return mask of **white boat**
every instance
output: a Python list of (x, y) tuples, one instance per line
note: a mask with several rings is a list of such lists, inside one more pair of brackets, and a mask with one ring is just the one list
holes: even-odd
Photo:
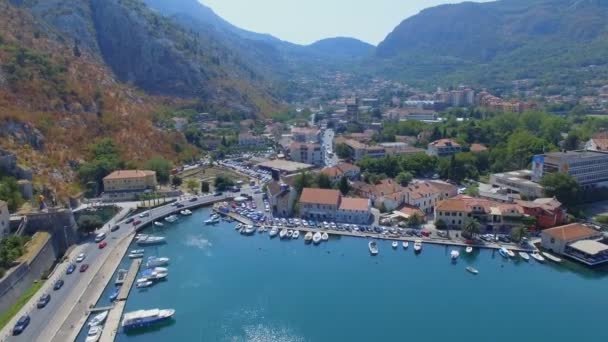
[(529, 261), (530, 259), (530, 257), (528, 253), (524, 252), (520, 252), (518, 253), (520, 257), (526, 261)]
[(287, 236), (287, 229), (282, 229), (279, 234), (279, 236), (282, 240), (283, 239)]
[(307, 232), (304, 237), (304, 240), (306, 243), (310, 243), (312, 241), (313, 237), (313, 233), (311, 232)]
[(158, 227), (163, 227), (164, 225), (163, 223), (156, 221), (155, 220), (154, 225)]
[(316, 232), (313, 236), (313, 243), (315, 244), (319, 244), (321, 242), (322, 238), (322, 234), (320, 232)]
[(288, 230), (286, 236), (288, 238), (292, 238), (293, 234), (293, 231), (292, 230)]
[(123, 316), (122, 326), (124, 330), (135, 328), (140, 328), (149, 326), (172, 318), (175, 313), (175, 309), (153, 309), (149, 310), (141, 310), (125, 313)]
[(457, 250), (452, 250), (450, 254), (450, 258), (453, 260), (459, 259), (458, 258), (460, 254)]
[(511, 258), (515, 257), (515, 253), (512, 251), (508, 249), (506, 249), (506, 251), (510, 258)]
[(409, 243), (407, 241), (403, 241), (405, 242), (402, 242), (402, 245), (403, 249), (407, 249), (409, 247)]
[(96, 342), (100, 339), (103, 330), (101, 326), (97, 325), (96, 326), (92, 326), (89, 330), (86, 337), (85, 342)]
[(242, 228), (242, 224), (240, 223), (236, 225), (235, 226), (235, 230), (237, 230), (237, 231), (241, 229)]
[(372, 240), (368, 242), (368, 248), (370, 252), (371, 255), (373, 256), (377, 255), (379, 251), (378, 252), (378, 247), (376, 242)]
[(416, 252), (420, 252), (422, 248), (422, 240), (416, 240), (414, 244), (414, 251)]
[(166, 222), (173, 223), (177, 221), (178, 220), (178, 216), (176, 215), (171, 215), (165, 218), (165, 220)]
[(144, 254), (145, 253), (131, 253), (127, 256), (131, 259), (134, 259), (143, 258)]
[(211, 225), (218, 224), (220, 223), (220, 219), (218, 218), (211, 218), (204, 221), (205, 226), (206, 225)]
[(510, 256), (507, 249), (503, 247), (502, 246), (499, 250), (499, 254), (505, 258), (510, 258)]
[(466, 270), (471, 273), (476, 275), (480, 272), (478, 270), (471, 266), (467, 266), (469, 267), (466, 267)]
[(469, 254), (473, 252), (473, 247), (469, 246), (467, 246), (465, 250), (466, 253)]
[(545, 258), (557, 263), (561, 263), (562, 261), (563, 260), (547, 252), (542, 252), (542, 254)]
[(193, 214), (192, 213), (190, 210), (186, 209), (185, 209), (181, 211), (180, 210), (180, 214), (184, 216), (188, 216)]
[(93, 326), (97, 326), (103, 324), (107, 318), (109, 313), (109, 311), (105, 310), (107, 311), (102, 311), (102, 312), (96, 315), (89, 321), (88, 326), (93, 327)]
[(322, 241), (328, 241), (329, 237), (329, 234), (327, 232), (323, 232), (321, 237), (322, 239)]
[(137, 244), (142, 245), (151, 245), (162, 244), (166, 242), (165, 239), (165, 237), (153, 236), (146, 236), (148, 237), (138, 239), (137, 242)]
[(398, 247), (398, 243), (397, 241), (393, 241), (392, 243), (392, 247), (393, 249), (397, 249)]
[(276, 227), (272, 227), (269, 233), (269, 237), (272, 238), (276, 236), (279, 232), (278, 228)]
[(537, 261), (541, 263), (543, 263), (545, 260), (545, 258), (536, 252), (535, 252), (531, 254), (532, 258), (533, 258)]
[(295, 230), (292, 235), (292, 239), (298, 239), (300, 234), (301, 233), (297, 230)]
[(166, 257), (156, 257), (153, 256), (149, 257), (146, 263), (146, 267), (149, 268), (168, 265), (170, 261), (170, 258)]
[(131, 250), (130, 253), (135, 254), (143, 253), (146, 251), (143, 249), (137, 249), (135, 250)]
[(247, 235), (251, 235), (255, 233), (256, 229), (255, 226), (251, 225), (247, 225), (243, 231), (243, 234)]
[(146, 278), (141, 278), (136, 281), (136, 288), (146, 288), (152, 285), (154, 283)]

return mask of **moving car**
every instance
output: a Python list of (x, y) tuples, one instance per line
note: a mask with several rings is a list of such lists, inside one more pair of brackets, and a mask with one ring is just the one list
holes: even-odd
[(37, 303), (37, 308), (40, 309), (44, 308), (50, 301), (51, 297), (50, 294), (43, 294), (40, 298)]
[(94, 241), (96, 242), (100, 242), (102, 241), (106, 238), (106, 234), (104, 233), (100, 233), (97, 235), (96, 236)]
[(66, 271), (66, 274), (70, 274), (74, 272), (76, 268), (76, 265), (72, 263), (68, 266), (68, 267)]
[(87, 256), (83, 253), (81, 253), (77, 256), (76, 261), (76, 262), (80, 263), (80, 262), (84, 261), (84, 260), (86, 257)]
[(81, 273), (86, 271), (89, 267), (89, 265), (87, 264), (82, 264), (80, 267), (80, 271)]
[(111, 227), (110, 231), (112, 232), (116, 231), (120, 229), (120, 226), (118, 225), (113, 225), (115, 226)]
[(102, 249), (106, 247), (107, 246), (107, 242), (105, 241), (102, 242), (98, 245), (99, 249)]
[(136, 226), (142, 223), (142, 221), (138, 220), (133, 222), (133, 226)]
[(151, 214), (150, 213), (149, 211), (146, 211), (142, 213), (138, 216), (141, 218), (147, 217)]
[(57, 280), (54, 284), (53, 289), (56, 291), (60, 289), (64, 284), (64, 281), (61, 279)]
[(190, 202), (194, 202), (198, 201), (198, 198), (196, 197), (194, 197), (189, 200)]
[(131, 224), (130, 223), (134, 222), (135, 219), (132, 217), (128, 219), (124, 222), (127, 224)]
[(28, 315), (23, 315), (25, 316), (21, 316), (15, 325), (13, 329), (13, 335), (18, 335), (22, 333), (29, 324), (30, 322), (30, 316)]

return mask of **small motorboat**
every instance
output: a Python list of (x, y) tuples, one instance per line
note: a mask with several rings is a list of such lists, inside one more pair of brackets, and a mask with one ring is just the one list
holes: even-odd
[(509, 254), (507, 249), (503, 247), (502, 246), (499, 250), (499, 254), (505, 258), (510, 258), (510, 254)]
[(116, 288), (115, 289), (111, 295), (109, 297), (110, 301), (113, 301), (117, 299), (119, 293), (119, 289), (117, 288)]
[(90, 327), (90, 328), (85, 339), (85, 342), (98, 342), (102, 334), (103, 330), (102, 326), (98, 325), (97, 325)]
[(290, 228), (289, 230), (287, 230), (286, 238), (292, 238), (293, 234), (293, 232)]
[(243, 234), (246, 235), (253, 235), (255, 233), (256, 229), (256, 227), (252, 225), (247, 225), (243, 231)]
[(184, 216), (187, 216), (192, 215), (192, 211), (188, 210), (190, 209), (185, 209), (181, 211), (180, 210), (180, 214)]
[(465, 251), (467, 254), (471, 254), (473, 251), (473, 247), (469, 246), (467, 246), (465, 250)]
[(414, 251), (417, 253), (421, 252), (422, 248), (422, 240), (419, 240), (419, 239), (415, 241), (414, 246)]
[(164, 224), (158, 221), (156, 221), (155, 220), (154, 225), (158, 227), (163, 227), (164, 225)]
[(407, 241), (403, 241), (405, 242), (402, 242), (402, 245), (403, 249), (407, 249), (409, 247), (409, 243)]
[(545, 258), (536, 252), (535, 252), (531, 254), (532, 258), (534, 258), (537, 262), (542, 263), (545, 261)]
[(131, 253), (127, 256), (131, 259), (135, 259), (142, 258), (144, 255), (144, 253)]
[(376, 256), (379, 253), (378, 248), (376, 241), (372, 241), (374, 240), (368, 242), (368, 247), (369, 251), (372, 256)]
[(478, 270), (471, 266), (467, 266), (466, 269), (469, 272), (475, 275), (476, 275), (480, 272)]
[(306, 243), (310, 243), (312, 241), (313, 237), (313, 233), (311, 232), (307, 232), (304, 237), (305, 244)]
[(272, 227), (269, 233), (269, 237), (272, 238), (276, 236), (279, 232), (278, 228), (276, 227)]
[(562, 261), (563, 260), (547, 252), (542, 252), (542, 254), (545, 258), (557, 263), (561, 263)]
[(393, 241), (392, 243), (392, 247), (393, 249), (397, 249), (398, 247), (398, 243), (397, 241)]
[(457, 260), (460, 254), (457, 250), (452, 250), (450, 253), (450, 259), (454, 261)]
[(138, 278), (136, 282), (136, 287), (139, 288), (145, 288), (150, 287), (153, 283), (152, 281), (147, 278)]
[(515, 257), (515, 253), (512, 251), (508, 249), (506, 249), (506, 251), (510, 258), (511, 258)]
[(236, 225), (235, 226), (235, 230), (238, 230), (236, 231), (240, 230), (241, 227), (242, 229), (242, 224), (240, 223)]
[(528, 253), (524, 252), (520, 252), (518, 253), (520, 257), (526, 261), (529, 261), (530, 259), (530, 257)]
[(313, 243), (315, 244), (319, 244), (321, 242), (322, 238), (322, 234), (320, 232), (316, 232), (313, 236)]
[(131, 250), (130, 253), (135, 254), (143, 253), (146, 251), (143, 249), (137, 249), (135, 250)]
[(323, 232), (322, 235), (322, 241), (328, 241), (329, 237), (329, 234), (327, 232)]
[(279, 234), (279, 237), (282, 239), (286, 238), (287, 234), (287, 229), (282, 229)]
[(166, 216), (165, 221), (169, 223), (173, 223), (177, 221), (178, 220), (178, 216), (176, 215), (171, 215), (167, 217)]
[(109, 311), (105, 310), (107, 311), (103, 311), (95, 316), (89, 321), (88, 326), (93, 327), (93, 326), (97, 326), (103, 324), (107, 318), (109, 313)]
[(301, 233), (297, 230), (295, 230), (292, 235), (292, 239), (298, 239), (300, 234)]
[(170, 258), (166, 257), (156, 257), (153, 256), (149, 257), (146, 263), (146, 267), (149, 268), (168, 265), (170, 261)]
[(213, 217), (204, 221), (204, 224), (207, 225), (213, 225), (221, 223), (219, 218), (213, 218)]

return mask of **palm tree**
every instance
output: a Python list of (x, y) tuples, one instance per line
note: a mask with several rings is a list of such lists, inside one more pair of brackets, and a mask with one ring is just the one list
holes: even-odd
[(520, 226), (515, 228), (514, 228), (511, 233), (511, 236), (514, 241), (520, 242), (523, 238), (527, 236), (528, 232), (528, 228), (525, 226)]
[(473, 238), (478, 234), (480, 233), (480, 223), (476, 220), (478, 219), (472, 218), (474, 219), (468, 219), (465, 223), (462, 233), (467, 236)]

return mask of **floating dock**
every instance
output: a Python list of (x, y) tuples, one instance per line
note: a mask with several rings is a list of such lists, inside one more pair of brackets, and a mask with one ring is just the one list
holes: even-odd
[(121, 269), (119, 269), (116, 276), (115, 285), (121, 285), (123, 284), (127, 274), (127, 270)]
[(103, 329), (103, 332), (99, 341), (104, 342), (113, 342), (119, 327), (121, 318), (125, 307), (128, 296), (137, 277), (142, 261), (141, 259), (136, 259), (132, 261), (128, 271), (127, 272), (115, 303), (114, 307), (110, 312)]

